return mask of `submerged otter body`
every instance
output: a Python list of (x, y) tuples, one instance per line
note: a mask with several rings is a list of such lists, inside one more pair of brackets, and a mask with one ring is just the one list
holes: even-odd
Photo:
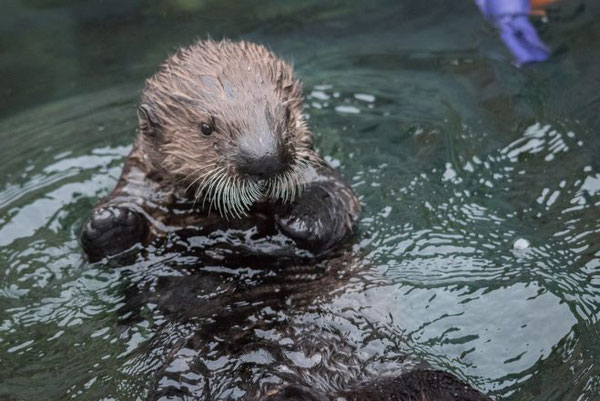
[[(150, 304), (159, 323), (153, 329), (154, 337), (138, 351), (144, 361), (150, 351), (161, 356), (150, 384), (147, 401), (179, 400), (184, 401), (214, 400), (273, 401), (492, 401), (450, 374), (431, 368), (421, 361), (413, 359), (409, 350), (405, 351), (390, 345), (398, 341), (397, 334), (378, 329), (378, 322), (360, 314), (365, 305), (342, 303), (341, 308), (333, 306), (336, 297), (347, 291), (361, 293), (374, 286), (385, 285), (385, 280), (365, 268), (365, 262), (353, 252), (340, 252), (333, 257), (302, 265), (258, 269), (234, 268), (221, 269), (192, 267), (160, 274), (128, 288), (121, 313), (134, 328)], [(389, 344), (384, 349), (365, 356), (363, 341)], [(348, 325), (365, 328), (367, 332), (348, 333)]]
[[(352, 190), (341, 178), (313, 149), (312, 135), (303, 117), (301, 87), (291, 67), (262, 46), (246, 42), (201, 41), (181, 49), (163, 63), (156, 74), (147, 81), (141, 97), (138, 116), (138, 134), (116, 187), (108, 197), (95, 208), (83, 229), (81, 243), (88, 258), (93, 261), (168, 240), (171, 245), (194, 250), (198, 260), (234, 265), (260, 263), (309, 267), (319, 264), (327, 273), (322, 280), (310, 279), (269, 285), (269, 274), (264, 282), (253, 280), (255, 287), (241, 288), (231, 280), (223, 286), (209, 274), (198, 272), (182, 280), (175, 279), (128, 297), (127, 306), (154, 302), (174, 321), (199, 321), (206, 317), (213, 321), (234, 305), (249, 305), (237, 313), (247, 317), (257, 305), (287, 306), (292, 297), (307, 298), (317, 289), (333, 288), (346, 265), (339, 260), (323, 268), (323, 257), (339, 247), (352, 232), (359, 213), (359, 202)], [(425, 370), (422, 374), (361, 382), (349, 390), (326, 395), (286, 379), (278, 388), (248, 392), (248, 399), (291, 400), (339, 399), (406, 400), (484, 400), (488, 399), (445, 373)], [(178, 362), (178, 350), (204, 350), (206, 339), (215, 333), (204, 327), (167, 353), (164, 369), (159, 369), (149, 399), (171, 396), (187, 399), (205, 399), (175, 385), (194, 376), (202, 384), (202, 369), (184, 377), (173, 377), (168, 363)], [(224, 313), (224, 326), (229, 331), (230, 314)], [(218, 286), (220, 292), (212, 299), (211, 288)], [(245, 331), (235, 338), (247, 339)]]

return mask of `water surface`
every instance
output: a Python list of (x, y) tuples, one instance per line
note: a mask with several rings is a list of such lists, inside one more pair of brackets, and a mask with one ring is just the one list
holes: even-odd
[[(556, 52), (546, 64), (518, 69), (471, 2), (430, 1), (246, 2), (188, 0), (128, 1), (11, 0), (0, 6), (0, 304), (0, 398), (11, 400), (142, 400), (157, 371), (187, 372), (190, 389), (216, 399), (242, 399), (249, 385), (267, 385), (286, 371), (306, 383), (326, 390), (346, 386), (348, 381), (393, 372), (421, 363), (447, 370), (501, 400), (598, 400), (600, 391), (600, 323), (600, 129), (599, 8), (595, 1), (567, 2), (537, 27)], [(84, 263), (76, 239), (92, 207), (113, 188), (134, 136), (136, 102), (144, 80), (175, 47), (206, 35), (257, 40), (293, 62), (304, 83), (307, 111), (320, 151), (343, 172), (361, 198), (364, 208), (354, 249), (356, 257), (340, 277), (302, 271), (207, 268), (172, 251), (139, 259), (126, 267)], [(289, 300), (270, 291), (245, 303), (219, 304), (212, 315), (180, 316), (204, 308), (185, 304), (168, 312), (154, 299), (125, 312), (133, 288), (145, 293), (191, 287), (209, 297), (219, 292), (219, 283), (253, 285), (271, 280), (289, 290)], [(173, 349), (191, 353), (199, 368), (182, 367)], [(200, 289), (202, 276), (215, 281), (215, 290)]]

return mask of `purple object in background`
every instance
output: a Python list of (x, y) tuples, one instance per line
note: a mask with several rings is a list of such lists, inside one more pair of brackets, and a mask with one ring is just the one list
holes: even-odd
[(500, 36), (502, 40), (516, 58), (519, 64), (544, 61), (549, 57), (549, 49), (541, 40), (528, 18), (530, 11), (530, 0), (474, 0), (486, 18), (493, 22), (500, 31)]

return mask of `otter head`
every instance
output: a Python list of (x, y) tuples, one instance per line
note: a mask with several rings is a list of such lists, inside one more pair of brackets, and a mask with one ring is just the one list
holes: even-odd
[(303, 177), (309, 166), (319, 160), (312, 150), (312, 137), (302, 117), (301, 88), (299, 81), (294, 78), (292, 68), (262, 46), (246, 42), (215, 41), (201, 41), (189, 47), (181, 49), (164, 63), (156, 74), (146, 82), (139, 111), (139, 128), (143, 150), (154, 166), (173, 178), (197, 199), (219, 211), (221, 215), (241, 217), (247, 213), (252, 204), (260, 200), (292, 200), (302, 187)]

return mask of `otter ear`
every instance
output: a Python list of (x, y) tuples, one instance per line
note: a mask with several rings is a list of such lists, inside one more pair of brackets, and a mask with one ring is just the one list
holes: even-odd
[(138, 108), (137, 112), (138, 118), (138, 127), (140, 132), (147, 135), (153, 135), (157, 134), (159, 126), (159, 121), (151, 107), (147, 104), (141, 104)]

